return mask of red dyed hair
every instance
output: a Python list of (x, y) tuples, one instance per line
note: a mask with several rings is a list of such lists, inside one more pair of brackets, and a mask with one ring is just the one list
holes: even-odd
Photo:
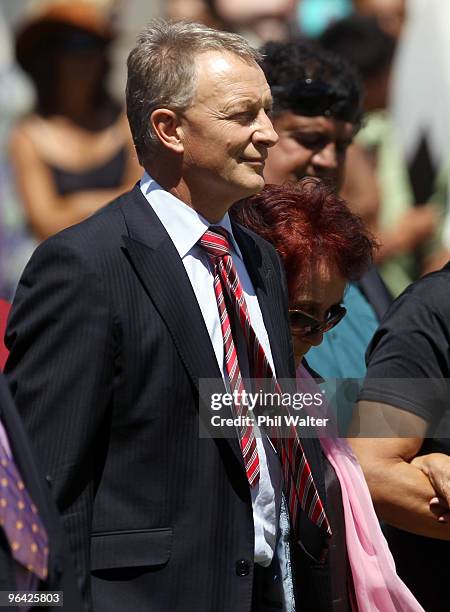
[(286, 272), (289, 291), (292, 296), (296, 291), (305, 275), (311, 273), (311, 264), (322, 259), (335, 265), (343, 277), (349, 280), (355, 280), (361, 277), (372, 261), (373, 250), (376, 246), (374, 239), (365, 227), (361, 218), (350, 211), (344, 200), (334, 193), (332, 188), (318, 179), (307, 177), (295, 184), (275, 185), (267, 185), (261, 192), (234, 205), (230, 212), (233, 219), (263, 237), (275, 247), (282, 259)]

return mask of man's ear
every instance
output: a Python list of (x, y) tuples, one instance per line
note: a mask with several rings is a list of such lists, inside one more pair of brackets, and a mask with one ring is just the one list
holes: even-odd
[(159, 108), (152, 112), (150, 119), (154, 131), (162, 145), (174, 152), (179, 154), (184, 152), (184, 147), (181, 136), (182, 136), (182, 130), (179, 118), (175, 112), (169, 109)]

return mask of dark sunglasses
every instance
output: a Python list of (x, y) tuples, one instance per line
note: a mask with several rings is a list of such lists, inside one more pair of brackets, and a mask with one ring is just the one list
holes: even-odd
[(341, 305), (333, 305), (328, 311), (325, 320), (321, 321), (297, 308), (289, 308), (289, 319), (292, 333), (302, 335), (312, 335), (318, 333), (325, 333), (338, 324), (345, 315), (347, 311), (345, 307)]

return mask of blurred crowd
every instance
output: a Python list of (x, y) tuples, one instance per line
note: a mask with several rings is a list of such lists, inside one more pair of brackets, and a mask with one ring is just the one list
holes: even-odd
[(424, 273), (440, 267), (447, 259), (450, 237), (448, 206), (449, 128), (448, 105), (450, 75), (446, 51), (449, 23), (446, 2), (415, 0), (277, 0), (238, 2), (234, 0), (168, 0), (165, 4), (108, 0), (73, 1), (45, 0), (12, 3), (4, 0), (0, 6), (1, 47), (0, 52), (0, 254), (0, 296), (11, 300), (22, 268), (40, 240), (83, 219), (136, 181), (141, 175), (123, 112), (124, 69), (119, 50), (129, 47), (140, 24), (158, 14), (177, 20), (193, 20), (244, 35), (255, 47), (271, 41), (309, 40), (348, 61), (354, 67), (363, 87), (363, 116), (347, 152), (345, 173), (341, 193), (361, 217), (378, 238), (377, 267), (393, 297)]

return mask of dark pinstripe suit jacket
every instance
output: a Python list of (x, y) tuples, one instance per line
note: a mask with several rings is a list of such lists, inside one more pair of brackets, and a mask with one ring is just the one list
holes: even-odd
[[(11, 354), (6, 368), (15, 400), (37, 447), (40, 460), (53, 481), (53, 489), (67, 529), (87, 602), (92, 599), (94, 612), (249, 612), (251, 603), (254, 537), (251, 501), (237, 439), (200, 439), (198, 431), (199, 378), (221, 379), (210, 339), (184, 266), (168, 235), (137, 186), (90, 219), (51, 238), (37, 249), (21, 279), (8, 328), (7, 341)], [(287, 296), (279, 260), (273, 248), (250, 232), (237, 226), (234, 231), (259, 300), (279, 378), (293, 377), (294, 367), (289, 330), (286, 321)], [(242, 560), (249, 560), (250, 572), (242, 577)]]
[[(73, 562), (63, 536), (63, 531), (53, 503), (50, 499), (51, 495), (47, 484), (36, 468), (33, 454), (22, 424), (13, 403), (6, 383), (2, 374), (0, 374), (0, 419), (6, 431), (15, 462), (19, 469), (28, 491), (39, 512), (41, 518), (46, 528), (49, 539), (49, 572), (47, 581), (38, 583), (39, 590), (63, 590), (65, 594), (63, 610), (69, 612), (82, 612), (82, 600), (76, 584)], [(7, 591), (16, 590), (15, 574), (16, 570), (4, 532), (0, 526), (0, 591)], [(44, 611), (44, 607), (34, 608)]]

